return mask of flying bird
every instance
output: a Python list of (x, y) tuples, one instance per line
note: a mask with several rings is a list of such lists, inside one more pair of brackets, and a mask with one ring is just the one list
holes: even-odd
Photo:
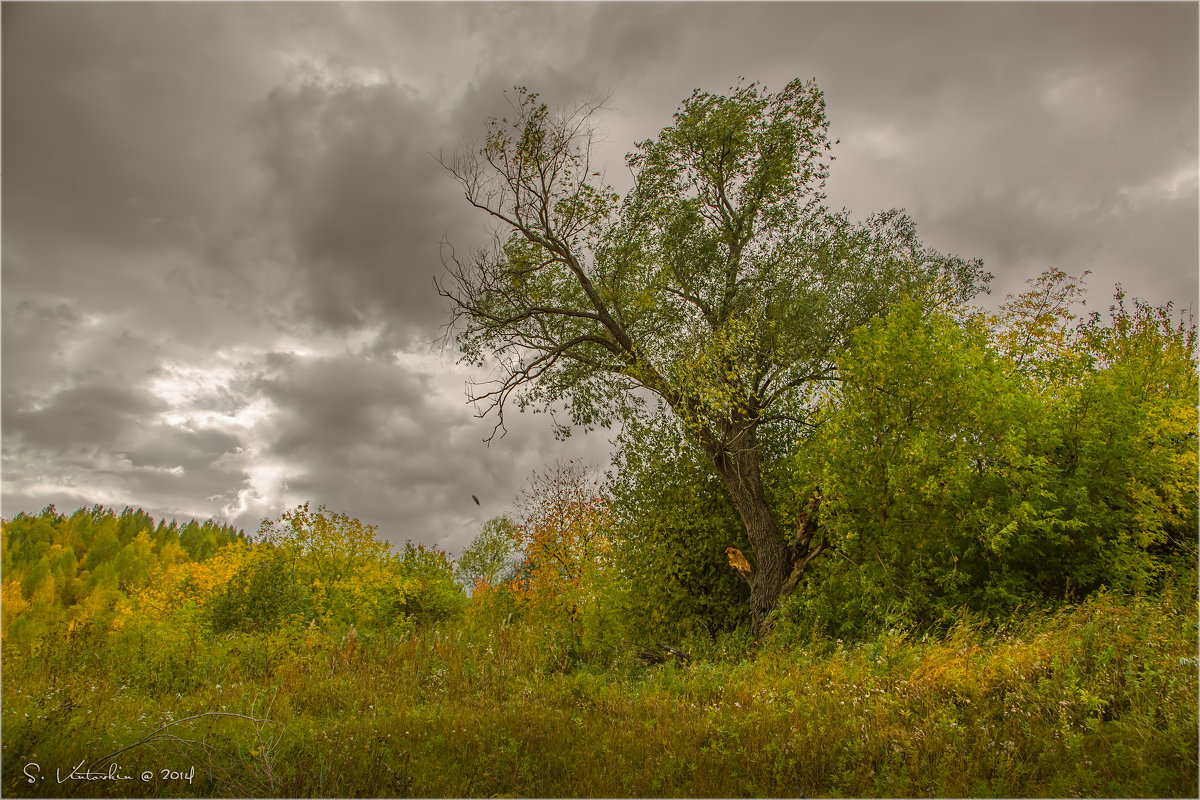
[(471, 496), (476, 505), (479, 506), (480, 502), (477, 496), (473, 495)]

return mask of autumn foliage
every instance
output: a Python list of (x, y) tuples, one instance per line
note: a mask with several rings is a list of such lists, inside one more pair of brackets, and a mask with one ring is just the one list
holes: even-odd
[[(197, 784), (169, 787), (186, 796), (762, 795), (1196, 795), (1197, 380), (1195, 327), (1187, 316), (1117, 295), (1107, 314), (1079, 314), (1080, 280), (1052, 272), (990, 314), (909, 300), (855, 332), (811, 427), (763, 441), (763, 485), (787, 535), (820, 537), (827, 545), (796, 592), (755, 638), (746, 601), (748, 580), (760, 568), (718, 475), (668, 416), (622, 430), (614, 472), (602, 480), (580, 462), (560, 462), (533, 474), (509, 513), (486, 522), (458, 562), (426, 543), (387, 544), (374, 526), (319, 505), (290, 508), (249, 536), (217, 523), (158, 523), (142, 511), (90, 508), (63, 515), (53, 508), (3, 521), (2, 583), (4, 795), (61, 794), (53, 780), (31, 786), (22, 770), (30, 761), (72, 763), (121, 751), (132, 765), (181, 758), (197, 766)], [(648, 663), (643, 655), (660, 641), (686, 659)], [(97, 783), (77, 795), (114, 793)]]
[(512, 530), (516, 543), (526, 556), (519, 575), (511, 581), (511, 586), (542, 602), (566, 603), (587, 589), (598, 573), (608, 567), (611, 549), (608, 500), (603, 495), (599, 481), (591, 478), (582, 466), (572, 461), (558, 464), (543, 472), (535, 475), (518, 502), (518, 520)]

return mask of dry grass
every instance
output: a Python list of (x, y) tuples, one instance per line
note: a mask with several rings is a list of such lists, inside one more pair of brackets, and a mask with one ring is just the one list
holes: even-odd
[[(1053, 616), (1030, 615), (997, 632), (964, 623), (945, 636), (921, 640), (896, 631), (853, 646), (820, 642), (798, 647), (772, 641), (740, 660), (700, 656), (693, 664), (641, 667), (614, 647), (585, 650), (573, 633), (535, 622), (510, 624), (470, 618), (389, 641), (296, 636), (280, 645), (233, 638), (209, 641), (189, 674), (165, 676), (106, 648), (102, 638), (63, 640), (50, 658), (6, 661), (3, 689), (3, 787), (6, 795), (142, 796), (237, 795), (326, 796), (1197, 796), (1197, 612), (1193, 587), (1152, 599), (1123, 599), (1103, 594)], [(194, 781), (54, 783), (53, 770), (126, 747), (167, 722), (214, 710), (272, 719), (287, 730), (266, 752), (255, 727), (235, 717), (205, 717), (170, 728), (180, 739), (135, 748), (119, 757), (123, 771), (197, 766)], [(30, 785), (23, 771), (27, 762), (38, 761), (47, 779)]]

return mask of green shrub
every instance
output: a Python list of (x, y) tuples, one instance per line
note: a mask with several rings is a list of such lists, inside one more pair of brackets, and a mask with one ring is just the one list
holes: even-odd
[(460, 585), (455, 581), (454, 564), (445, 552), (408, 541), (399, 557), (399, 571), (408, 582), (410, 588), (402, 604), (403, 611), (416, 623), (425, 624), (456, 618), (463, 612), (466, 604), (466, 597)]
[(303, 582), (296, 568), (296, 554), (293, 549), (269, 544), (260, 544), (252, 549), (245, 563), (231, 578), (226, 586), (209, 604), (209, 617), (215, 633), (230, 631), (265, 633), (275, 631), (284, 620), (294, 617), (308, 618), (313, 615), (313, 600), (310, 590)]

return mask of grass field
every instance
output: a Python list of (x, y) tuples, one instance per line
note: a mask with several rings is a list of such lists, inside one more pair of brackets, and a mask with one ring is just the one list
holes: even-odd
[(150, 628), (116, 642), (78, 630), (64, 635), (35, 658), (5, 658), (3, 679), (3, 790), (11, 796), (1197, 796), (1197, 612), (1194, 579), (1152, 600), (1101, 594), (1053, 615), (1030, 613), (1001, 628), (965, 622), (942, 637), (916, 637), (893, 631), (868, 642), (692, 642), (693, 661), (644, 666), (630, 647), (591, 647), (565, 627), (532, 620), (508, 624), (474, 615), (386, 641), (347, 637), (336, 641), (299, 628), (270, 637), (231, 636), (196, 639), (185, 631)]

